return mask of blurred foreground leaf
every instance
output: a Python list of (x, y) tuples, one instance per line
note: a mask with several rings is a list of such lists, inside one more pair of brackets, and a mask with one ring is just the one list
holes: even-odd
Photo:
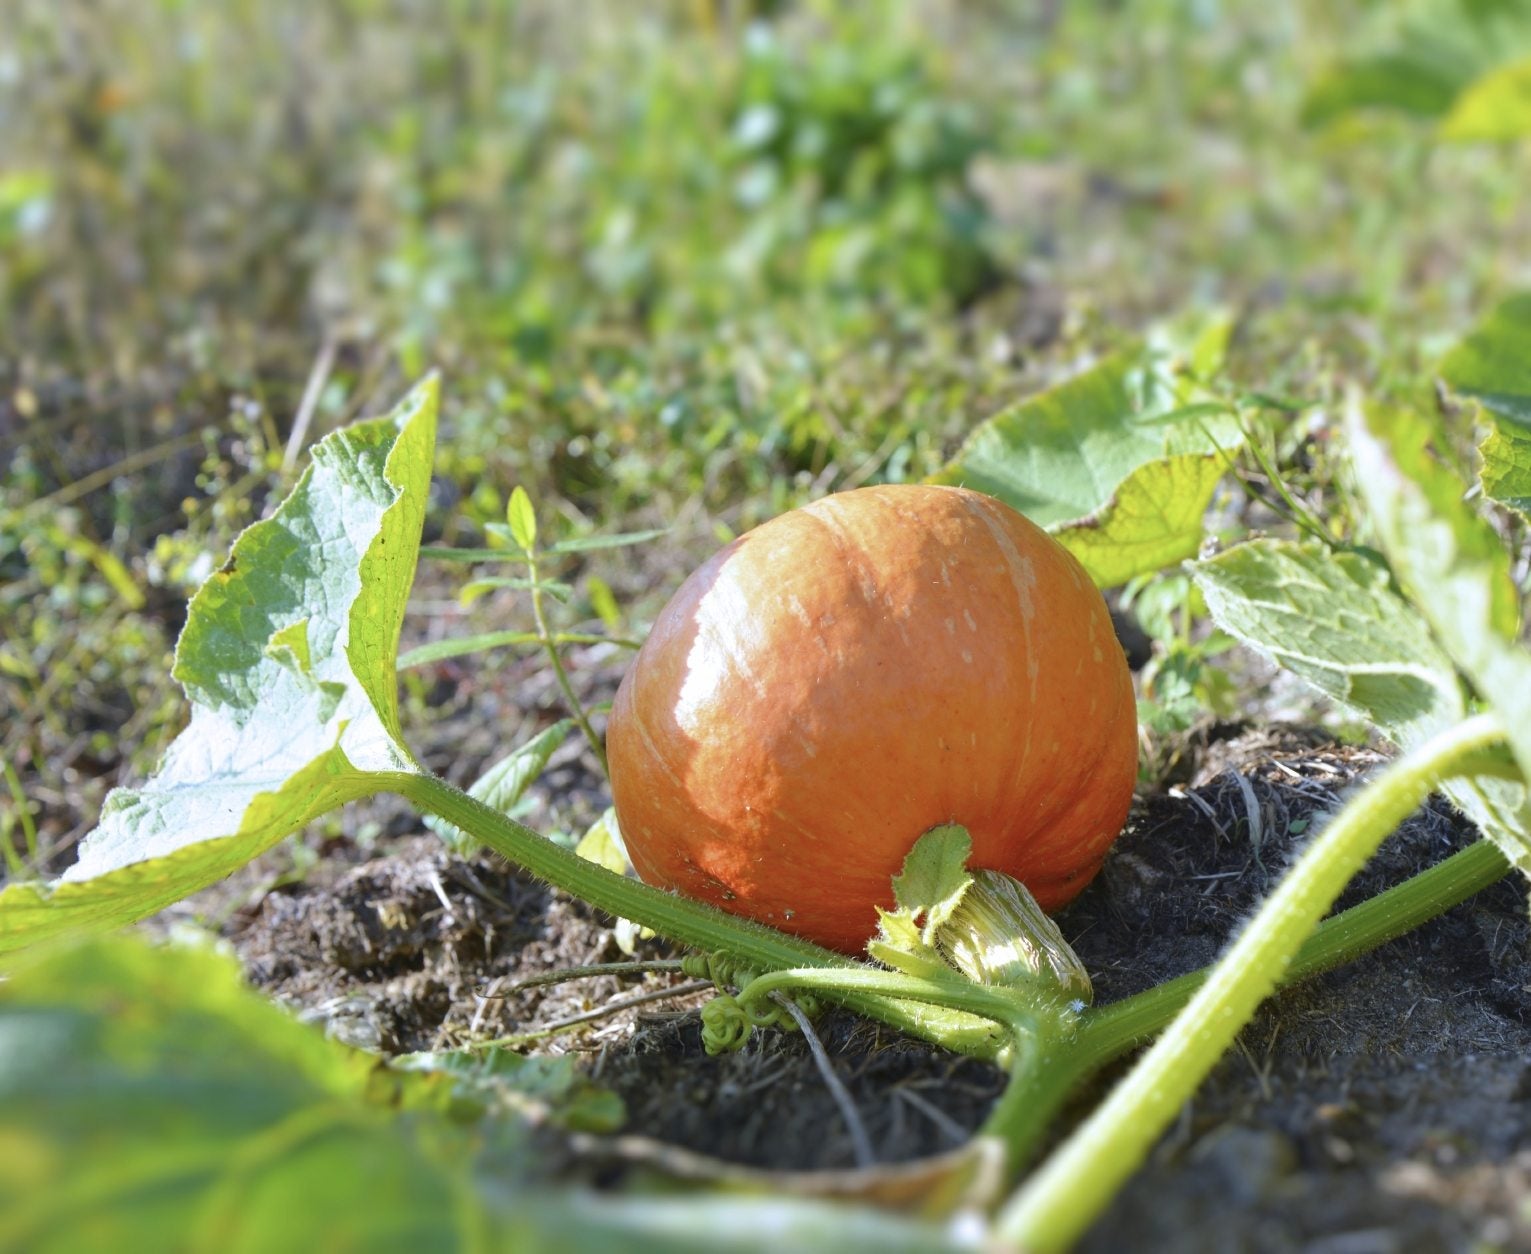
[(42, 1251), (218, 1248), (252, 1250), (363, 1248), (442, 1248), (442, 1239), (467, 1229), (445, 1161), (463, 1152), (462, 1134), (443, 1124), (436, 1146), (405, 1137), (391, 1105), (400, 1092), (375, 1059), (335, 1045), (241, 985), (235, 962), (208, 950), (154, 950), (142, 942), (123, 938), (57, 953), (27, 964), (0, 988), (0, 1249)]
[(376, 789), (367, 772), (415, 769), (398, 724), (395, 657), (400, 627), (413, 577), (431, 473), (438, 391), (431, 378), (415, 389), (390, 415), (337, 431), (314, 448), (312, 465), (271, 517), (252, 525), (238, 538), (225, 565), (192, 597), (173, 672), (193, 705), (190, 724), (171, 746), (157, 772), (139, 789), (118, 789), (107, 797), (99, 827), (82, 842), (78, 862), (53, 886), (13, 885), (0, 894), (0, 953), (60, 933), (106, 928), (145, 916), (225, 876), (313, 818)]
[(84, 1250), (222, 1250), (282, 1254), (295, 1250), (504, 1251), (508, 1252), (713, 1251), (844, 1248), (905, 1252), (965, 1249), (949, 1233), (902, 1216), (781, 1197), (723, 1198), (613, 1197), (551, 1186), (543, 1176), (557, 1157), (538, 1152), (516, 1104), (499, 1100), (510, 1090), (535, 1100), (574, 1127), (609, 1127), (618, 1110), (563, 1060), (418, 1055), (399, 1068), (326, 1039), (242, 985), (235, 961), (209, 950), (156, 949), (137, 939), (119, 937), (28, 959), (0, 988), (0, 1250), (63, 1254)]
[(1441, 126), (1442, 138), (1461, 141), (1514, 141), (1531, 135), (1531, 58), (1525, 58), (1494, 69), (1470, 84), (1453, 103)]

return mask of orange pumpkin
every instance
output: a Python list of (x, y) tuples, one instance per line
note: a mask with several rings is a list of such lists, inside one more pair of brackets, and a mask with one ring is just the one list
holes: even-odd
[(892, 907), (891, 879), (918, 836), (939, 823), (961, 823), (973, 837), (972, 867), (1002, 871), (1024, 882), (1046, 910), (1064, 905), (1092, 878), (1126, 818), (1136, 776), (1136, 712), (1130, 676), (1102, 597), (1073, 556), (1027, 519), (992, 497), (950, 486), (880, 486), (838, 494), (778, 517), (737, 539), (695, 571), (662, 612), (619, 689), (608, 724), (608, 753), (616, 811), (632, 864), (643, 879), (848, 953), (859, 952), (876, 928), (876, 906)]

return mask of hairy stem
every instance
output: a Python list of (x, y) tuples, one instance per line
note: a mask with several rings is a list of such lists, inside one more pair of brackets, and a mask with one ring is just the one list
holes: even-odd
[(740, 1005), (770, 997), (770, 993), (789, 990), (819, 992), (838, 998), (847, 993), (868, 992), (909, 1001), (923, 1002), (991, 1019), (1008, 1030), (1028, 1031), (1036, 1020), (1032, 1010), (1002, 989), (984, 986), (956, 975), (949, 981), (861, 966), (841, 969), (812, 968), (778, 969), (755, 977), (739, 994)]
[(1166, 1031), (1104, 1102), (1001, 1211), (997, 1229), (1002, 1239), (1039, 1254), (1067, 1249), (1094, 1220), (1276, 985), (1289, 975), (1294, 957), (1348, 882), (1381, 843), (1443, 781), (1483, 761), (1483, 753), (1503, 741), (1503, 724), (1493, 715), (1479, 715), (1451, 729), (1404, 756), (1369, 784), (1320, 832)]
[[(419, 809), (452, 823), (534, 875), (609, 914), (631, 920), (706, 953), (723, 953), (764, 971), (808, 967), (879, 973), (877, 969), (800, 939), (617, 874), (584, 859), (440, 779), (424, 774), (400, 772), (380, 775), (380, 785), (405, 797)], [(986, 1019), (877, 992), (848, 991), (835, 996), (846, 1006), (949, 1049), (993, 1059), (1004, 1045), (1004, 1036)]]

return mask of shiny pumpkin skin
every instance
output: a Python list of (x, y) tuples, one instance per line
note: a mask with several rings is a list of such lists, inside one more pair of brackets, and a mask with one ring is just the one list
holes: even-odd
[(607, 730), (614, 804), (632, 864), (643, 879), (848, 953), (859, 953), (876, 929), (876, 906), (892, 907), (891, 879), (919, 835), (939, 823), (960, 822), (973, 836), (972, 865), (1014, 875), (1050, 911), (1069, 901), (1089, 882), (1126, 819), (1137, 771), (1136, 710), (1130, 675), (1103, 599), (1074, 558), (1035, 525), (996, 499), (961, 488), (911, 485), (863, 488), (826, 498), (768, 522), (735, 540), (690, 576), (661, 614), (619, 688)]

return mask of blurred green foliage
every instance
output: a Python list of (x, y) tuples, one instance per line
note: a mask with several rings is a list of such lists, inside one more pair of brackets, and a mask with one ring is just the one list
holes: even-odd
[[(11, 0), (0, 50), (0, 695), (0, 753), (33, 795), (44, 855), (64, 858), (124, 755), (142, 771), (175, 727), (160, 679), (186, 588), (302, 466), (302, 450), (333, 426), (378, 408), (432, 364), (451, 378), (433, 527), (447, 543), (476, 543), (518, 481), (574, 529), (670, 526), (677, 567), (708, 543), (823, 491), (932, 473), (977, 423), (1192, 306), (1218, 304), (1237, 319), (1226, 372), (1246, 386), (1304, 402), (1319, 419), (1281, 434), (1302, 475), (1322, 474), (1325, 406), (1356, 380), (1383, 394), (1415, 387), (1439, 346), (1522, 274), (1531, 239), (1526, 144), (1449, 144), (1417, 109), (1314, 109), (1336, 84), (1360, 100), (1371, 61), (1430, 44), (1457, 75), (1514, 56), (1525, 0), (1270, 5), (1251, 0), (1119, 0), (1099, 5), (943, 0), (673, 0), (617, 8), (591, 0), (136, 3), (129, 0)], [(594, 565), (621, 603), (664, 593), (662, 571)], [(9, 789), (0, 790), (0, 831), (23, 836)]]

